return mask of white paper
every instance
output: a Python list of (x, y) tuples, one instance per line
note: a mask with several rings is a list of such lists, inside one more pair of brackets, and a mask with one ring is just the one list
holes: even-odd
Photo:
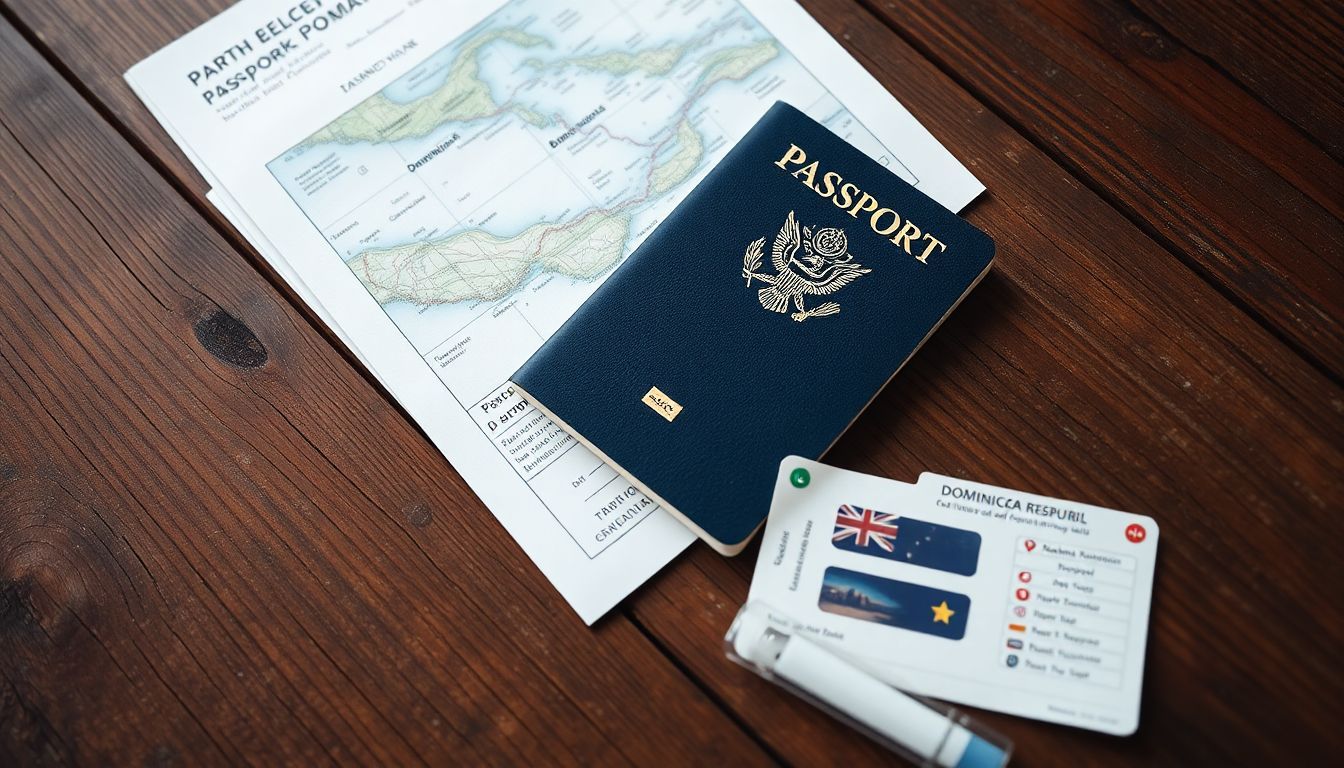
[[(775, 100), (784, 99), (800, 107), (950, 208), (958, 211), (983, 188), (794, 3), (765, 1), (553, 3), (540, 0), (464, 3), (382, 0), (333, 3), (245, 0), (133, 68), (126, 77), (215, 188), (212, 199), (403, 405), (584, 620), (591, 623), (690, 543), (691, 534), (509, 390), (507, 378), (575, 309)], [(593, 375), (620, 375), (618, 360)]]

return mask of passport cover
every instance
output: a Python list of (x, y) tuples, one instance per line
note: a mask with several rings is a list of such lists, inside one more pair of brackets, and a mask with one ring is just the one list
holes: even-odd
[(739, 553), (768, 514), (779, 462), (789, 454), (819, 459), (987, 271), (995, 249), (989, 237), (791, 106), (779, 101), (572, 316), (513, 376), (514, 383), (530, 401), (723, 554)]

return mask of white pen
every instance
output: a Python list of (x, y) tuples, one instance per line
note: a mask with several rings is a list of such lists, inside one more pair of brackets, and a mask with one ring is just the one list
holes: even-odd
[(770, 618), (795, 626), (780, 613), (756, 601), (743, 606), (724, 639), (728, 657), (766, 678), (817, 704), (917, 764), (942, 768), (999, 768), (1006, 765), (1013, 745), (1008, 740), (979, 725), (958, 710), (907, 694), (834, 654), (816, 642), (800, 634), (782, 628)]

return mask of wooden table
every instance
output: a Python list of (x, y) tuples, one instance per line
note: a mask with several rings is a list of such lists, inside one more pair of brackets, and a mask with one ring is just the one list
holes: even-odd
[[(287, 287), (204, 200), (205, 185), (120, 79), (129, 66), (222, 9), (228, 0), (0, 0), (0, 368), (4, 408), (0, 445), (0, 764), (388, 763), (858, 763), (889, 759), (866, 740), (723, 660), (719, 639), (745, 596), (756, 550), (726, 560), (697, 545), (591, 630), (580, 623), (438, 452)], [(984, 718), (1018, 743), (1018, 765), (1300, 763), (1341, 757), (1344, 628), (1344, 224), (1344, 23), (1338, 3), (1246, 11), (1172, 0), (937, 4), (805, 0), (805, 6), (990, 188), (968, 215), (998, 241), (996, 270), (829, 455), (844, 467), (910, 480), (926, 469), (1152, 515), (1162, 527), (1140, 731), (1124, 739), (992, 714)]]

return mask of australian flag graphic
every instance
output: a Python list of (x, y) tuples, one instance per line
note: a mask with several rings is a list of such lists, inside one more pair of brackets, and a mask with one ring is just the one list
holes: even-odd
[(973, 575), (977, 570), (981, 536), (976, 532), (881, 512), (851, 505), (843, 505), (838, 510), (832, 542), (839, 549), (967, 576)]

